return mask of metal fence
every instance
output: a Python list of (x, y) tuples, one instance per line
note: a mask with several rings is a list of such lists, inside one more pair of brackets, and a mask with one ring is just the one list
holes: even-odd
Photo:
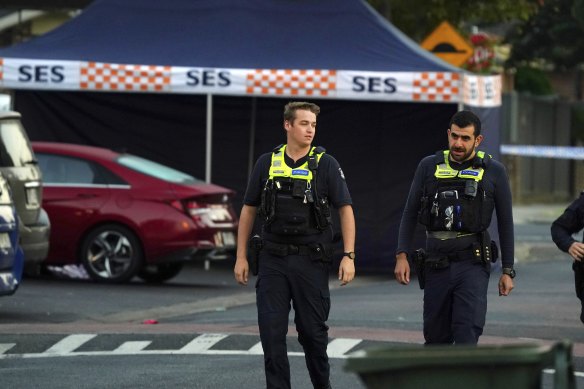
[[(501, 144), (512, 144), (550, 146), (578, 146), (578, 135), (584, 130), (578, 127), (582, 125), (576, 118), (576, 113), (584, 109), (584, 104), (565, 101), (555, 97), (539, 97), (511, 92), (503, 95), (503, 122), (501, 138)], [(503, 155), (502, 159), (508, 170), (514, 201), (518, 203), (551, 202), (568, 202), (574, 199), (584, 188), (584, 161), (561, 158), (516, 156), (512, 155)]]

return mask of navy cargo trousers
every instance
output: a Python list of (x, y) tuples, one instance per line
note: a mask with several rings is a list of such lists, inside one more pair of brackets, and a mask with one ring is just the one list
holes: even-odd
[(330, 369), (327, 353), (328, 337), (328, 327), (326, 323), (330, 309), (330, 294), (328, 284), (329, 265), (319, 260), (313, 260), (307, 255), (289, 255), (282, 257), (274, 255), (262, 250), (259, 260), (259, 270), (256, 285), (256, 299), (260, 337), (264, 353), (264, 359), (267, 388), (290, 389), (290, 370), (287, 352), (286, 336), (288, 331), (289, 315), (292, 303), (295, 314), (294, 321), (298, 335), (298, 340), (304, 349), (306, 365), (314, 388), (325, 389), (330, 387), (329, 377)]
[(487, 309), (487, 294), (490, 275), (490, 265), (470, 260), (451, 262), (446, 268), (436, 269), (426, 268), (426, 282), (424, 292), (424, 307), (423, 311), (424, 327), (424, 335), (426, 344), (477, 344), (484, 327)]

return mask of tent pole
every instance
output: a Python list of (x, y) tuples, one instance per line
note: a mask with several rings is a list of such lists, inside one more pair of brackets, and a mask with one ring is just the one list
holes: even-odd
[(205, 180), (207, 183), (211, 183), (211, 172), (212, 150), (212, 126), (213, 104), (213, 98), (211, 94), (207, 94), (207, 104), (206, 127), (206, 149), (205, 176)]
[(248, 163), (248, 179), (251, 175), (254, 164), (254, 155), (255, 143), (256, 121), (257, 101), (257, 97), (252, 97), (251, 118), (250, 132), (249, 139), (249, 151), (248, 156), (249, 154)]

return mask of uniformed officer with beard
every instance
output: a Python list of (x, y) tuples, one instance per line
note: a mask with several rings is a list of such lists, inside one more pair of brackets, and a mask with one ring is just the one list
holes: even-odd
[(418, 277), (425, 281), (424, 289), (423, 328), (426, 344), (476, 344), (483, 331), (487, 307), (487, 292), (490, 274), (490, 265), (498, 252), (487, 231), (491, 221), (492, 213), (496, 210), (502, 257), (502, 274), (498, 282), (499, 295), (507, 296), (513, 288), (514, 268), (514, 239), (511, 194), (505, 167), (477, 148), (483, 140), (480, 119), (471, 111), (459, 111), (452, 117), (447, 131), (449, 149), (424, 158), (419, 164), (413, 180), (401, 220), (394, 273), (398, 282), (407, 285), (410, 281), (410, 264), (407, 256), (414, 257), (411, 245), (417, 221), (425, 226), (427, 235), (425, 253), (417, 251)]

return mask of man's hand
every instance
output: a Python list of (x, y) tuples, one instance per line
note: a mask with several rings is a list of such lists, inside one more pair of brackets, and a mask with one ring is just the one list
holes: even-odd
[(498, 286), (499, 292), (499, 296), (508, 296), (511, 292), (514, 287), (513, 280), (510, 276), (506, 274), (502, 274), (499, 280)]
[(406, 253), (401, 253), (397, 254), (396, 259), (396, 266), (395, 264), (394, 274), (397, 281), (402, 284), (405, 285), (409, 284), (410, 280), (410, 267), (407, 258)]
[(235, 263), (234, 272), (235, 278), (238, 283), (242, 285), (247, 285), (248, 281), (249, 269), (249, 265), (247, 259), (248, 258), (237, 258)]
[(584, 243), (577, 242), (573, 242), (569, 248), (568, 252), (572, 257), (575, 261), (581, 261), (584, 257)]
[(354, 260), (344, 256), (340, 263), (338, 274), (338, 277), (341, 282), (341, 287), (347, 284), (353, 280), (355, 276), (355, 271)]

